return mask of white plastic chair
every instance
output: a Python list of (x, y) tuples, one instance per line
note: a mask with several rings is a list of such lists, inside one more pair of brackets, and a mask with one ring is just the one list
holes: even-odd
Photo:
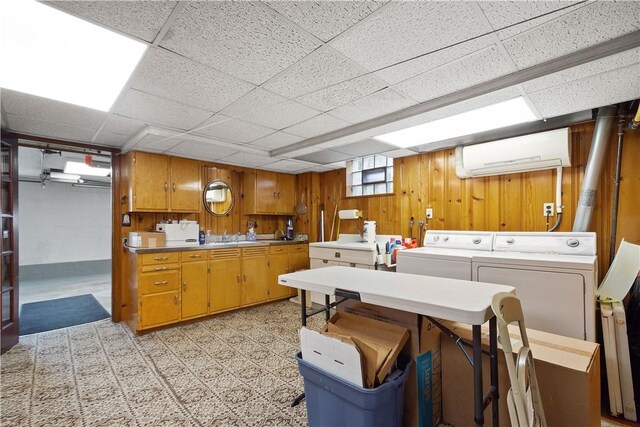
[[(511, 293), (502, 292), (495, 295), (492, 301), (492, 308), (496, 316), (499, 335), (499, 341), (505, 354), (505, 358), (511, 386), (507, 394), (507, 404), (512, 425), (520, 427), (547, 426), (536, 377), (533, 357), (529, 345), (524, 322), (524, 317), (520, 300)], [(522, 345), (514, 362), (511, 341), (507, 325), (513, 322), (517, 322), (519, 328)]]

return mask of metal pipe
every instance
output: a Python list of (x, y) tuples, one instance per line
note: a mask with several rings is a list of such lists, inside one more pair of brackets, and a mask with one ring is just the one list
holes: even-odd
[(562, 171), (562, 167), (558, 167), (556, 170), (556, 211), (557, 215), (555, 224), (547, 231), (551, 232), (555, 231), (560, 225), (562, 218), (563, 205), (562, 204), (562, 180), (563, 176)]
[(616, 106), (607, 106), (599, 108), (589, 155), (582, 183), (582, 187), (572, 231), (577, 232), (581, 232), (588, 231), (596, 201), (597, 188), (604, 161), (613, 124), (615, 118)]
[(617, 148), (616, 165), (614, 183), (613, 203), (612, 210), (612, 218), (610, 236), (609, 265), (611, 265), (615, 255), (616, 243), (617, 227), (618, 207), (619, 201), (620, 179), (623, 145), (624, 125), (625, 119), (624, 115), (621, 115), (618, 122), (618, 133)]

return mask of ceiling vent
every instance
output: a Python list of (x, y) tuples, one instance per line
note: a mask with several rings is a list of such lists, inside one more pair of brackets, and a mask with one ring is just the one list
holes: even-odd
[(456, 164), (456, 174), (460, 179), (532, 171), (571, 166), (570, 161), (569, 128), (564, 128), (551, 131), (468, 146), (455, 148)]

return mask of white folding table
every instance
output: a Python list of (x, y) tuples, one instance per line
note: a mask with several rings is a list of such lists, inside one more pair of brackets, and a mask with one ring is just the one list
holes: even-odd
[[(480, 426), (484, 424), (484, 408), (492, 403), (493, 426), (498, 426), (498, 378), (496, 318), (491, 308), (492, 297), (499, 292), (514, 292), (515, 288), (510, 286), (410, 274), (334, 266), (279, 275), (279, 284), (300, 289), (341, 297), (357, 299), (363, 302), (413, 313), (472, 325), (473, 337), (473, 360), (469, 360), (473, 366), (474, 378), (474, 416), (476, 425)], [(482, 359), (481, 325), (489, 320), (490, 344), (489, 350), (491, 373), (491, 385), (487, 393), (483, 395), (482, 377)], [(311, 315), (328, 310), (340, 302), (328, 304), (322, 309), (307, 315), (305, 292), (301, 292), (302, 325), (306, 325), (306, 319)]]

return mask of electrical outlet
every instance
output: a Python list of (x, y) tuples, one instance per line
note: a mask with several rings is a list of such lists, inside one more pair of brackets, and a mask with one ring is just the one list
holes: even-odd
[(544, 203), (543, 206), (543, 216), (554, 216), (554, 203)]
[(426, 212), (425, 212), (427, 220), (428, 219), (432, 219), (433, 217), (433, 212), (432, 208), (426, 208)]

